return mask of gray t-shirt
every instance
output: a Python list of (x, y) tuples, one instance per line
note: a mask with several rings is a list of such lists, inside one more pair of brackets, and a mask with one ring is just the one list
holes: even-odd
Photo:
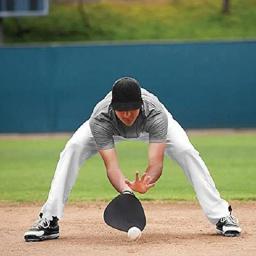
[(143, 102), (140, 113), (133, 125), (129, 127), (124, 125), (116, 116), (114, 111), (111, 106), (112, 92), (108, 93), (106, 97), (96, 105), (91, 116), (89, 120), (90, 127), (98, 149), (109, 149), (114, 148), (114, 140), (113, 136), (120, 136), (126, 138), (137, 138), (143, 133), (149, 133), (149, 143), (161, 143), (166, 141), (167, 132), (168, 126), (167, 114), (157, 97), (150, 93), (145, 89), (141, 89), (142, 96)]

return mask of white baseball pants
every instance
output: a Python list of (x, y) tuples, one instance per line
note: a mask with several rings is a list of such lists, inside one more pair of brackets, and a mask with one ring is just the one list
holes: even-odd
[[(195, 149), (190, 142), (185, 132), (179, 124), (173, 119), (172, 115), (168, 111), (168, 132), (166, 150), (166, 154), (177, 162), (183, 170), (190, 183), (192, 184), (198, 200), (205, 214), (211, 223), (216, 224), (220, 218), (229, 215), (228, 207), (228, 203), (220, 197), (220, 195), (216, 188), (214, 183), (205, 164)], [(63, 217), (64, 207), (70, 192), (76, 180), (81, 164), (93, 155), (97, 153), (96, 145), (89, 126), (89, 121), (86, 121), (73, 135), (66, 145), (60, 156), (47, 200), (40, 211), (46, 219), (52, 219), (52, 216)], [(144, 133), (142, 136), (136, 139), (137, 140), (148, 141), (148, 136)], [(121, 137), (116, 137), (115, 141), (126, 140)]]

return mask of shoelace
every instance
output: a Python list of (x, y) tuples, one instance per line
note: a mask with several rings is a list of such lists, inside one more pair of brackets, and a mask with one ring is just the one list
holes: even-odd
[(238, 225), (238, 221), (237, 220), (234, 216), (230, 215), (229, 216), (221, 218), (220, 221), (223, 222), (221, 223), (226, 222), (226, 224), (233, 225)]
[(40, 227), (44, 228), (48, 228), (50, 225), (50, 221), (45, 218), (41, 218), (39, 219), (33, 224), (32, 228), (40, 228)]

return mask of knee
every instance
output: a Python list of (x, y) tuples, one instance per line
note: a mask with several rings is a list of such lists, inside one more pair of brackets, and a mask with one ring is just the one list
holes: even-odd
[(193, 151), (197, 152), (193, 145), (188, 141), (180, 143), (168, 143), (166, 146), (166, 153), (169, 154), (177, 154), (187, 151), (191, 151), (189, 152)]
[(82, 151), (82, 146), (76, 143), (72, 142), (68, 142), (65, 147), (63, 151), (60, 154), (60, 156), (63, 156), (64, 154), (75, 155), (80, 155)]

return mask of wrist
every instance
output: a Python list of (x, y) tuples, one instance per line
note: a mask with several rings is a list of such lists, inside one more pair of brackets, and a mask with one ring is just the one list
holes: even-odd
[(124, 190), (120, 193), (123, 194), (127, 194), (134, 195), (133, 191), (131, 190), (126, 190), (128, 189)]
[(123, 184), (125, 185), (121, 187), (120, 192), (121, 193), (125, 192), (126, 191), (133, 193), (133, 189), (127, 184)]

